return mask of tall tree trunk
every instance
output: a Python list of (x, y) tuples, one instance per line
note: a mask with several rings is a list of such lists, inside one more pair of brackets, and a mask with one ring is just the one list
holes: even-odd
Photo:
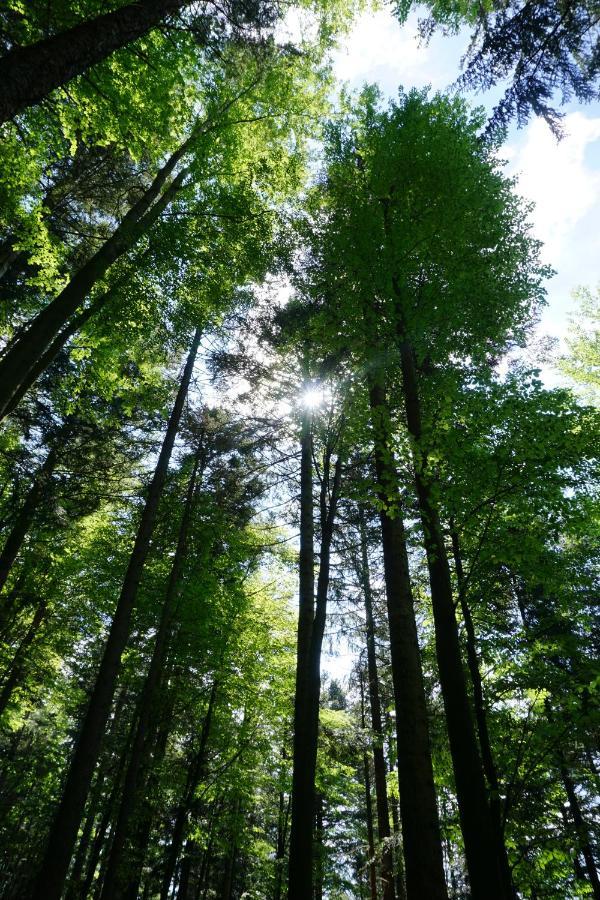
[(5, 418), (12, 413), (32, 386), (51, 364), (70, 338), (76, 333), (80, 331), (89, 320), (106, 305), (113, 295), (113, 288), (98, 297), (83, 310), (70, 318), (69, 322), (56, 336), (37, 360), (31, 367), (6, 405), (4, 414)]
[(187, 151), (196, 136), (193, 134), (175, 151), (156, 175), (151, 185), (126, 214), (116, 229), (99, 250), (75, 273), (62, 291), (29, 323), (0, 360), (0, 422), (14, 407), (15, 395), (24, 393), (23, 386), (26, 382), (31, 383), (31, 374), (34, 369), (39, 370), (43, 356), (47, 366), (51, 361), (49, 357), (50, 347), (54, 347), (57, 354), (65, 341), (58, 342), (57, 338), (62, 331), (68, 331), (69, 320), (114, 262), (132, 248), (138, 240), (157, 220), (179, 190), (186, 175), (186, 169), (182, 170), (165, 186), (173, 171)]
[(383, 888), (383, 900), (395, 900), (392, 849), (390, 843), (390, 827), (386, 772), (383, 744), (383, 729), (376, 655), (375, 634), (365, 518), (364, 510), (359, 507), (359, 526), (361, 550), (361, 576), (366, 618), (366, 629), (368, 684), (371, 715), (371, 724), (373, 735), (373, 750), (375, 790), (379, 843), (386, 842), (381, 855), (381, 876)]
[[(368, 871), (369, 873), (369, 887), (371, 900), (378, 900), (377, 877), (375, 859), (375, 847), (373, 821), (370, 772), (368, 755), (365, 749), (363, 756), (363, 766), (365, 789), (365, 807), (367, 827), (367, 834), (369, 857)], [(364, 731), (366, 727), (365, 705), (364, 698), (364, 678), (361, 670), (360, 676), (361, 714), (361, 724)]]
[(327, 447), (324, 460), (320, 494), (320, 522), (321, 528), (320, 559), (316, 595), (314, 589), (314, 529), (311, 415), (306, 409), (302, 420), (301, 437), (300, 542), (298, 639), (294, 725), (292, 800), (292, 815), (290, 844), (288, 900), (304, 900), (313, 896), (313, 838), (316, 809), (315, 780), (318, 740), (321, 653), (326, 619), (327, 600), (329, 585), (331, 544), (341, 478), (341, 461), (339, 454), (331, 477), (332, 445)]
[(308, 724), (311, 719), (309, 706), (310, 698), (310, 655), (314, 618), (314, 592), (315, 584), (312, 440), (311, 427), (312, 417), (309, 409), (304, 409), (301, 430), (300, 538), (299, 563), (299, 604), (297, 642), (297, 657), (294, 716), (292, 803), (289, 866), (289, 900), (306, 900), (313, 895), (313, 837), (315, 802), (314, 770), (311, 766), (312, 753), (311, 748), (312, 736), (308, 731)]
[(156, 709), (158, 689), (166, 658), (186, 551), (201, 450), (199, 446), (190, 479), (175, 552), (156, 636), (152, 657), (137, 709), (137, 724), (124, 783), (119, 812), (114, 832), (108, 866), (101, 896), (102, 900), (111, 900), (115, 897), (121, 897), (127, 885), (127, 871), (119, 872), (127, 837), (130, 819), (134, 814), (140, 791), (140, 778), (144, 753), (153, 714)]
[(283, 870), (286, 850), (287, 828), (291, 803), (291, 793), (286, 804), (284, 792), (280, 790), (279, 797), (278, 824), (277, 831), (277, 841), (275, 859), (275, 884), (273, 900), (281, 900), (283, 880)]
[(57, 461), (58, 455), (56, 447), (52, 447), (49, 451), (43, 464), (37, 472), (32, 484), (3, 547), (0, 557), (0, 592), (4, 586), (35, 516), (41, 497), (51, 478)]
[(195, 790), (203, 779), (206, 765), (206, 753), (218, 687), (217, 675), (216, 674), (212, 687), (207, 710), (202, 727), (199, 746), (190, 766), (183, 798), (178, 807), (171, 837), (171, 841), (165, 857), (165, 867), (163, 875), (160, 896), (162, 900), (167, 900), (182, 846), (190, 810), (193, 806)]
[(322, 794), (319, 791), (316, 795), (315, 836), (316, 851), (315, 858), (315, 877), (314, 900), (323, 900), (324, 878), (324, 803)]
[(126, 894), (127, 900), (138, 900), (139, 890), (143, 875), (143, 868), (154, 819), (155, 809), (151, 799), (159, 782), (161, 765), (165, 757), (168, 741), (172, 728), (173, 712), (176, 700), (176, 686), (167, 687), (169, 669), (165, 669), (165, 690), (167, 697), (166, 704), (161, 704), (162, 709), (160, 721), (157, 725), (146, 769), (146, 777), (142, 786), (143, 803), (139, 809), (134, 833), (129, 840), (129, 881)]
[(458, 535), (454, 527), (451, 527), (451, 537), (460, 604), (465, 626), (467, 650), (467, 661), (472, 684), (475, 716), (483, 765), (489, 789), (489, 805), (498, 856), (501, 864), (504, 886), (507, 896), (516, 897), (504, 837), (503, 816), (499, 780), (492, 750), (487, 721), (487, 714), (477, 651), (477, 644), (474, 623), (466, 596), (467, 582), (464, 573)]
[(149, 490), (97, 677), (73, 756), (62, 799), (54, 821), (34, 896), (36, 900), (59, 900), (76, 838), (114, 693), (123, 651), (129, 636), (131, 616), (136, 602), (139, 584), (148, 552), (171, 455), (189, 386), (201, 336), (199, 327), (195, 332)]
[(564, 755), (559, 748), (558, 755), (562, 780), (569, 802), (570, 810), (575, 828), (579, 847), (584, 859), (586, 872), (592, 888), (594, 900), (600, 900), (600, 882), (589, 835), (589, 830), (582, 814), (581, 807), (574, 783), (566, 764)]
[(378, 378), (371, 376), (369, 391), (383, 552), (396, 718), (400, 804), (408, 900), (446, 900), (447, 894), (444, 875), (442, 850), (432, 766), (426, 703), (408, 563), (404, 526), (400, 511), (400, 503), (395, 462), (391, 445), (391, 423), (383, 386)]
[(407, 425), (412, 441), (413, 466), (417, 497), (424, 538), (428, 566), (435, 631), (436, 653), (447, 724), (467, 866), (473, 900), (506, 900), (511, 896), (504, 887), (501, 862), (498, 856), (487, 797), (485, 780), (472, 717), (461, 655), (449, 564), (438, 509), (431, 488), (432, 475), (428, 469), (428, 449), (422, 445), (422, 415), (416, 368), (413, 349), (404, 331), (400, 307), (398, 303), (399, 343), (402, 371), (402, 383)]
[(0, 59), (0, 82), (3, 88), (0, 98), (0, 123), (9, 120), (26, 108), (40, 102), (53, 90), (67, 83), (110, 55), (116, 50), (131, 43), (159, 24), (166, 16), (188, 4), (191, 0), (138, 0), (106, 14), (81, 22), (66, 30), (33, 44), (11, 50)]
[(13, 658), (8, 672), (0, 690), (0, 718), (10, 701), (13, 692), (22, 676), (24, 668), (26, 664), (28, 651), (38, 634), (40, 628), (47, 615), (47, 607), (45, 601), (42, 601), (36, 610), (30, 625)]

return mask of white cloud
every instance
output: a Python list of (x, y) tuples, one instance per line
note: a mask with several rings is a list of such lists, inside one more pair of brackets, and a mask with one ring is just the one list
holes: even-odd
[[(418, 15), (413, 13), (402, 27), (388, 8), (374, 12), (366, 12), (360, 16), (342, 46), (334, 55), (334, 71), (339, 80), (349, 82), (354, 88), (365, 82), (377, 82), (386, 94), (395, 95), (400, 84), (406, 88), (421, 87), (431, 84), (434, 89), (442, 89), (455, 79), (458, 73), (458, 61), (464, 48), (465, 38), (460, 36), (455, 38), (435, 36), (428, 46), (421, 45), (418, 33)], [(440, 41), (444, 41), (444, 53), (440, 52)]]
[(517, 174), (520, 192), (536, 204), (532, 219), (536, 234), (545, 244), (544, 256), (554, 267), (559, 267), (571, 249), (574, 229), (587, 214), (600, 204), (600, 169), (591, 167), (586, 161), (586, 151), (589, 145), (600, 138), (600, 118), (587, 117), (580, 112), (574, 112), (564, 118), (565, 137), (558, 142), (546, 124), (540, 119), (533, 120), (525, 132), (524, 140), (520, 148), (512, 147), (510, 171)]

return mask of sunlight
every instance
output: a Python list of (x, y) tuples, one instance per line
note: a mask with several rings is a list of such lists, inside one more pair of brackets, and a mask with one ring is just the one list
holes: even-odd
[(324, 401), (324, 396), (322, 388), (311, 387), (303, 392), (301, 399), (302, 406), (309, 409), (314, 409), (322, 405)]

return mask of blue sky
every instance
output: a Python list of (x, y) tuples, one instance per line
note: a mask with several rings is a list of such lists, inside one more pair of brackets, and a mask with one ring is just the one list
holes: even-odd
[[(568, 314), (574, 307), (570, 292), (579, 285), (595, 286), (600, 280), (600, 103), (582, 106), (573, 104), (565, 108), (565, 137), (558, 143), (544, 122), (534, 119), (524, 129), (511, 128), (502, 155), (507, 161), (507, 173), (518, 176), (520, 193), (536, 204), (532, 217), (534, 232), (544, 243), (544, 258), (558, 273), (548, 283), (548, 305), (541, 322), (540, 333), (561, 337), (565, 334)], [(365, 83), (377, 83), (387, 96), (395, 96), (400, 85), (406, 89), (430, 85), (435, 90), (443, 90), (453, 83), (460, 71), (460, 60), (468, 42), (468, 33), (449, 37), (435, 35), (428, 46), (420, 46), (417, 31), (418, 14), (413, 14), (402, 27), (387, 8), (375, 12), (366, 12), (358, 20), (335, 54), (335, 74), (352, 88), (359, 88)], [(498, 95), (499, 94), (465, 95), (476, 105), (482, 105), (491, 110)]]

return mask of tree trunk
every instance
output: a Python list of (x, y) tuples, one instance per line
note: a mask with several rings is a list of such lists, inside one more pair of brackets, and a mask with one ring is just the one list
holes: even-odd
[(190, 766), (183, 798), (177, 811), (170, 844), (165, 859), (165, 870), (163, 876), (160, 896), (162, 900), (167, 900), (181, 849), (190, 810), (193, 804), (195, 791), (203, 777), (206, 764), (206, 753), (216, 699), (218, 683), (216, 675), (212, 687), (207, 710), (202, 727), (199, 748)]
[(186, 174), (185, 170), (180, 171), (163, 191), (165, 184), (178, 163), (187, 151), (195, 135), (191, 135), (172, 155), (156, 175), (151, 185), (126, 214), (114, 232), (97, 252), (76, 272), (62, 291), (29, 324), (0, 360), (0, 422), (15, 407), (15, 395), (24, 393), (23, 385), (32, 383), (32, 370), (40, 370), (42, 356), (46, 366), (52, 361), (49, 357), (50, 347), (55, 347), (55, 355), (65, 343), (55, 340), (64, 328), (68, 332), (68, 321), (112, 264), (134, 246), (137, 241), (159, 217), (179, 190)]
[(308, 724), (311, 719), (309, 706), (310, 698), (310, 653), (314, 620), (314, 564), (313, 474), (312, 453), (311, 416), (309, 409), (304, 409), (301, 431), (300, 538), (299, 563), (299, 607), (297, 641), (297, 656), (294, 721), (292, 801), (289, 866), (289, 900), (307, 900), (313, 896), (313, 836), (315, 805), (314, 769), (311, 765), (312, 752), (311, 748), (312, 738), (308, 731)]
[(201, 450), (199, 446), (191, 478), (188, 485), (186, 501), (181, 521), (178, 539), (156, 636), (152, 657), (137, 709), (137, 724), (124, 783), (118, 817), (115, 827), (107, 870), (101, 896), (102, 900), (111, 900), (115, 897), (120, 897), (127, 886), (127, 872), (119, 872), (127, 838), (129, 823), (134, 813), (140, 790), (140, 777), (144, 752), (152, 722), (153, 711), (156, 710), (158, 689), (167, 653), (186, 550)]
[(9, 671), (0, 691), (0, 718), (10, 701), (12, 694), (22, 675), (27, 658), (27, 652), (34, 641), (42, 624), (47, 614), (47, 609), (46, 604), (43, 600), (36, 610), (26, 634), (19, 646), (13, 658)]
[(287, 805), (285, 801), (285, 794), (280, 791), (279, 798), (278, 825), (277, 832), (277, 842), (275, 858), (275, 884), (273, 900), (281, 900), (283, 879), (283, 869), (285, 857), (287, 833), (287, 827), (291, 803), (291, 794), (288, 798)]
[(483, 690), (483, 683), (480, 672), (474, 623), (466, 596), (467, 581), (464, 575), (458, 535), (455, 529), (451, 526), (451, 536), (459, 598), (464, 622), (467, 641), (467, 660), (472, 684), (475, 716), (483, 765), (489, 789), (489, 806), (497, 852), (501, 863), (504, 886), (507, 896), (516, 897), (504, 837), (503, 816), (499, 780), (492, 750), (487, 721), (487, 714)]
[(577, 836), (579, 847), (584, 859), (585, 867), (595, 900), (600, 900), (600, 881), (590, 841), (588, 828), (583, 816), (574, 783), (566, 765), (563, 755), (559, 748), (559, 756), (561, 776), (570, 807)]
[(54, 446), (49, 452), (43, 464), (37, 472), (26, 498), (18, 514), (0, 555), (0, 592), (4, 586), (32, 523), (42, 494), (52, 476), (58, 456), (57, 450)]
[[(375, 847), (373, 821), (370, 773), (368, 755), (365, 749), (363, 756), (363, 766), (365, 789), (365, 807), (367, 827), (367, 834), (369, 858), (368, 870), (369, 874), (369, 884), (371, 900), (378, 900), (377, 879), (375, 860)], [(361, 670), (360, 676), (361, 712), (361, 724), (364, 731), (366, 724), (364, 694), (364, 678)]]
[(32, 366), (6, 405), (4, 413), (5, 418), (11, 414), (32, 386), (51, 364), (70, 338), (82, 328), (96, 313), (102, 309), (113, 295), (113, 290), (111, 289), (100, 296), (81, 312), (72, 317), (66, 326), (56, 336), (39, 358)]
[(104, 728), (109, 715), (123, 652), (128, 639), (132, 612), (136, 603), (138, 588), (147, 556), (171, 456), (191, 378), (202, 331), (198, 327), (194, 336), (147, 497), (127, 570), (93, 691), (76, 746), (61, 802), (54, 821), (34, 896), (36, 900), (59, 900), (101, 744)]
[[(166, 708), (162, 709), (161, 720), (158, 724), (154, 738), (154, 744), (149, 755), (147, 774), (142, 786), (143, 803), (140, 809), (134, 833), (129, 842), (129, 881), (126, 894), (127, 900), (138, 900), (139, 894), (139, 889), (142, 879), (144, 862), (154, 819), (154, 807), (151, 798), (159, 781), (160, 766), (165, 757), (168, 740), (172, 727), (172, 720), (176, 697), (176, 691), (175, 686), (169, 689), (165, 683), (167, 695)], [(169, 670), (165, 671), (165, 682), (167, 681)]]
[(191, 0), (138, 0), (106, 14), (79, 23), (64, 31), (30, 45), (13, 49), (0, 59), (0, 78), (3, 88), (0, 98), (0, 123), (9, 120), (26, 108), (40, 102), (53, 90), (67, 83), (119, 49), (131, 43), (159, 24), (170, 12), (177, 12)]
[(370, 400), (378, 494), (381, 505), (380, 515), (390, 639), (390, 647), (396, 718), (400, 804), (408, 900), (447, 900), (443, 866), (443, 858), (432, 766), (426, 703), (408, 563), (404, 526), (400, 513), (400, 502), (395, 464), (390, 440), (391, 426), (385, 394), (381, 382), (372, 376), (370, 387)]
[(359, 507), (359, 525), (361, 549), (361, 576), (366, 618), (366, 634), (369, 696), (373, 737), (373, 751), (376, 803), (379, 843), (387, 842), (381, 856), (381, 874), (383, 889), (383, 900), (395, 900), (392, 851), (389, 840), (391, 835), (390, 828), (386, 772), (383, 744), (383, 730), (376, 655), (375, 632), (364, 510)]
[(315, 605), (314, 578), (314, 530), (312, 441), (310, 412), (305, 410), (302, 421), (301, 438), (300, 542), (298, 639), (294, 725), (292, 797), (292, 815), (290, 845), (288, 900), (304, 900), (313, 896), (313, 835), (316, 810), (315, 781), (318, 739), (320, 684), (320, 663), (329, 585), (331, 544), (341, 477), (341, 460), (338, 454), (332, 479), (331, 468), (332, 446), (327, 447), (322, 473), (320, 496), (320, 520), (321, 530), (320, 559)]
[(447, 724), (467, 866), (473, 900), (506, 900), (511, 897), (504, 888), (501, 863), (495, 842), (482, 764), (477, 744), (462, 661), (449, 564), (437, 506), (431, 490), (431, 476), (427, 469), (428, 457), (427, 448), (422, 446), (421, 407), (413, 349), (403, 331), (400, 310), (398, 312), (402, 381), (407, 425), (412, 441), (413, 469), (428, 566), (435, 631), (436, 653)]

